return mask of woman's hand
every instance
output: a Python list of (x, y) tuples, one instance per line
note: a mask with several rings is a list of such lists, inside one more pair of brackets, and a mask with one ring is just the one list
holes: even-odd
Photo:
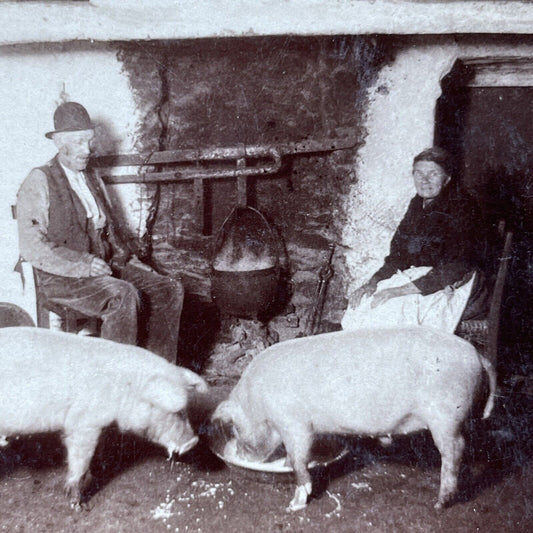
[(106, 275), (111, 275), (112, 271), (108, 264), (103, 260), (97, 257), (94, 257), (90, 265), (90, 269), (89, 276), (92, 277), (96, 277)]
[(390, 299), (397, 297), (413, 294), (419, 294), (420, 292), (418, 288), (413, 283), (409, 283), (402, 286), (384, 289), (375, 294), (371, 302), (371, 308), (374, 308), (384, 303)]
[(369, 281), (354, 291), (349, 297), (349, 303), (350, 307), (354, 308), (360, 305), (363, 296), (372, 296), (375, 292), (377, 288), (377, 283)]

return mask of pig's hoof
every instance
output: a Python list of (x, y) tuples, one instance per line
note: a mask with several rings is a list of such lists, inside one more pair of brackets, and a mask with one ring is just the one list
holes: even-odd
[(388, 447), (392, 445), (392, 437), (390, 436), (381, 436), (383, 437), (379, 437), (378, 440), (381, 446), (384, 447)]
[(83, 510), (83, 506), (81, 502), (79, 500), (73, 499), (71, 500), (69, 500), (69, 506), (71, 509), (72, 510), (76, 512), (80, 512)]
[(87, 512), (91, 510), (92, 506), (89, 501), (82, 501), (78, 499), (74, 498), (73, 498), (69, 500), (69, 506), (72, 510), (76, 512), (80, 512), (84, 511)]
[(93, 508), (93, 503), (92, 505), (91, 501), (83, 501), (85, 502), (81, 502), (80, 505), (82, 510), (88, 512)]
[(286, 507), (286, 512), (292, 512), (299, 511), (307, 507), (307, 503), (301, 504), (293, 504), (292, 500), (291, 502), (287, 508)]
[(80, 489), (78, 484), (74, 485), (70, 485), (66, 484), (64, 489), (64, 493), (68, 499), (69, 505), (70, 508), (75, 511), (80, 511), (84, 508), (84, 504), (82, 504), (82, 497)]
[(296, 489), (294, 497), (291, 501), (287, 509), (285, 509), (289, 512), (299, 511), (307, 506), (307, 498), (311, 491), (310, 483), (305, 485), (299, 486)]
[(441, 513), (447, 506), (447, 502), (445, 500), (444, 502), (439, 500), (435, 503), (434, 508), (437, 512), (437, 513)]

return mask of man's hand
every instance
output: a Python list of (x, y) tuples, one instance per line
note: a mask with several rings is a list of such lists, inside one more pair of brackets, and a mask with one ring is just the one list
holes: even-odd
[(111, 275), (112, 271), (109, 265), (103, 260), (95, 256), (91, 262), (89, 275), (92, 277), (107, 275)]
[(374, 294), (377, 288), (377, 283), (373, 282), (368, 282), (354, 291), (349, 297), (349, 305), (354, 308), (360, 305), (363, 296), (370, 296)]
[(133, 255), (129, 261), (128, 263), (142, 270), (148, 271), (150, 272), (154, 272), (154, 269), (152, 268), (148, 265), (144, 263), (135, 255)]

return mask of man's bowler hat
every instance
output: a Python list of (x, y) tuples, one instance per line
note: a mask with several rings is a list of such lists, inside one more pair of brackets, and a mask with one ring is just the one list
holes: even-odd
[(52, 138), (53, 134), (60, 132), (70, 132), (94, 129), (94, 127), (87, 111), (81, 104), (74, 102), (65, 102), (58, 106), (54, 114), (54, 131), (47, 132), (45, 136), (50, 139)]

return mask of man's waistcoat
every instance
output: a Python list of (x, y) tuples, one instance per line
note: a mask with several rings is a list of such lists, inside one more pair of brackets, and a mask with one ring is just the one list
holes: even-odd
[[(86, 211), (77, 195), (71, 188), (67, 178), (56, 157), (47, 164), (39, 168), (47, 176), (49, 196), (49, 222), (47, 236), (49, 240), (65, 247), (81, 252), (88, 252), (109, 261), (110, 249), (102, 237), (107, 231), (95, 231), (93, 225), (87, 217)], [(103, 202), (88, 178), (88, 185), (100, 209)]]

